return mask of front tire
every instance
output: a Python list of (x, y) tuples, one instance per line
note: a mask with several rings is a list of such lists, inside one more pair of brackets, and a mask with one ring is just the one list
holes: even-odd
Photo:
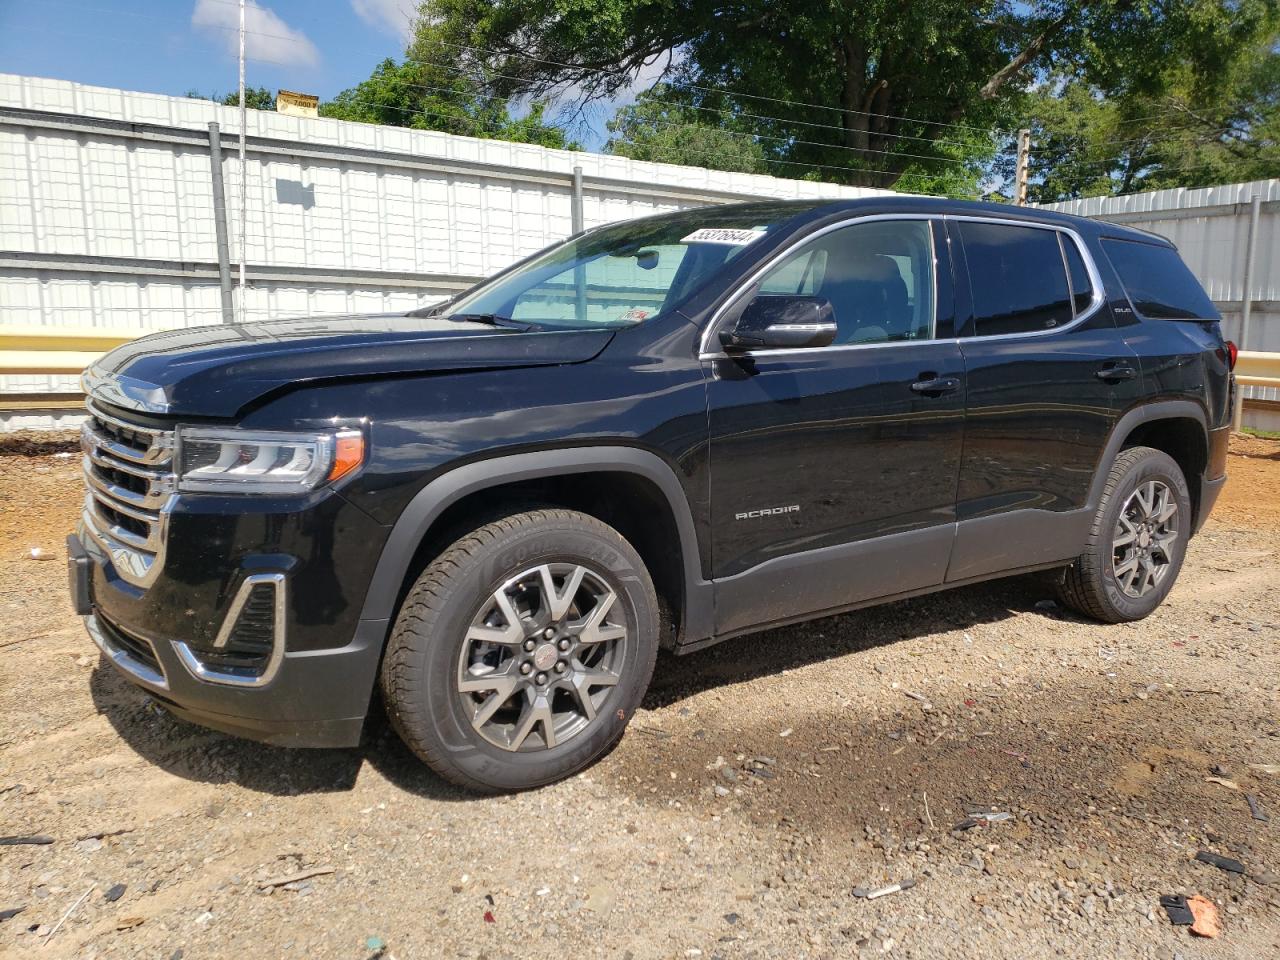
[(1064, 574), (1058, 591), (1063, 602), (1080, 613), (1108, 623), (1135, 621), (1147, 617), (1167, 596), (1180, 572), (1192, 526), (1191, 502), (1186, 480), (1176, 461), (1163, 452), (1147, 447), (1133, 447), (1120, 452), (1112, 466), (1093, 522), (1085, 551)]
[(589, 515), (550, 507), (512, 515), (481, 526), (449, 546), (422, 572), (403, 602), (381, 667), (380, 682), (390, 721), (409, 748), (443, 778), (477, 792), (528, 790), (570, 776), (592, 763), (616, 743), (649, 684), (657, 653), (660, 616), (654, 587), (638, 553), (616, 530)]

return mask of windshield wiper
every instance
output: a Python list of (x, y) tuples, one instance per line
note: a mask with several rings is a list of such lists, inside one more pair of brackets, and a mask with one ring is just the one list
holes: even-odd
[(501, 328), (527, 331), (535, 329), (535, 324), (515, 320), (495, 314), (454, 313), (444, 318), (454, 322), (470, 322), (483, 324)]

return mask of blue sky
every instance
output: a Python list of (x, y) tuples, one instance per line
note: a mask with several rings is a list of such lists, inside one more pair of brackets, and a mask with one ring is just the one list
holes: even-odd
[[(0, 71), (146, 92), (181, 95), (192, 89), (205, 94), (233, 92), (237, 85), (238, 0), (0, 0)], [(368, 77), (376, 63), (387, 57), (402, 57), (415, 0), (254, 0), (247, 9), (247, 85), (314, 93), (326, 99)], [(599, 148), (604, 117), (598, 117), (591, 134), (575, 131), (592, 148)]]
[[(147, 92), (181, 95), (192, 88), (206, 93), (235, 91), (237, 84), (238, 0), (0, 0), (0, 70)], [(367, 77), (378, 60), (403, 54), (407, 13), (414, 5), (412, 0), (265, 0), (249, 4), (246, 81), (249, 85), (298, 90), (328, 98)]]

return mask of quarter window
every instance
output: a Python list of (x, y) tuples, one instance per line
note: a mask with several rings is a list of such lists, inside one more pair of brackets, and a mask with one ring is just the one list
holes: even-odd
[(934, 260), (930, 222), (925, 220), (859, 222), (827, 233), (781, 260), (758, 282), (756, 293), (776, 295), (793, 294), (824, 297), (831, 303), (837, 326), (836, 344), (866, 344), (928, 339), (934, 336)]
[(1107, 239), (1102, 242), (1135, 309), (1144, 316), (1157, 319), (1219, 319), (1219, 313), (1196, 279), (1172, 247), (1139, 242)]
[(1074, 318), (1063, 255), (1056, 230), (974, 221), (960, 221), (958, 225), (963, 241), (972, 290), (977, 336), (990, 336), (1045, 331), (1068, 323)]

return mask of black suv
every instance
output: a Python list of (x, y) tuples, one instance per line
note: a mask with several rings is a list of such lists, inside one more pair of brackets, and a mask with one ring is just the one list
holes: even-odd
[(149, 336), (106, 355), (84, 375), (89, 417), (83, 432), (87, 492), (81, 526), (69, 542), (73, 600), (107, 659), (179, 717), (255, 739), (301, 746), (356, 745), (377, 685), (395, 729), (443, 777), (479, 791), (539, 786), (582, 769), (617, 742), (648, 685), (660, 646), (682, 653), (751, 631), (1009, 574), (1056, 568), (1064, 602), (1100, 621), (1136, 621), (1162, 602), (1224, 481), (1234, 348), (1222, 339), (1216, 310), (1168, 242), (1124, 227), (1025, 209), (908, 197), (832, 202), (765, 202), (677, 212), (590, 230), (533, 255), (449, 302), (405, 314), (304, 319), (186, 329)]

